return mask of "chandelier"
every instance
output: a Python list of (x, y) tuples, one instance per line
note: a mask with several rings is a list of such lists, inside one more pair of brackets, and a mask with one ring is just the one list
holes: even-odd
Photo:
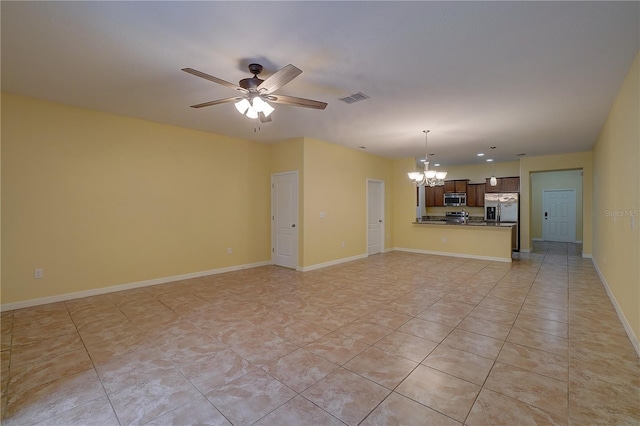
[(424, 172), (412, 172), (408, 173), (408, 176), (412, 181), (415, 186), (429, 186), (431, 187), (444, 185), (444, 180), (448, 172), (443, 171), (429, 170), (429, 163), (428, 159), (429, 157), (427, 143), (427, 136), (430, 130), (424, 130), (425, 136), (425, 153)]

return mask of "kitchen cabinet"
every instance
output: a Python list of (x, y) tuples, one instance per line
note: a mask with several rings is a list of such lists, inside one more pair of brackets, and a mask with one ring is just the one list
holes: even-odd
[(453, 192), (460, 193), (466, 193), (469, 180), (455, 180), (455, 191)]
[(463, 193), (467, 192), (467, 187), (469, 180), (467, 179), (465, 180), (451, 180), (445, 181), (444, 190), (445, 193)]
[(519, 192), (520, 187), (519, 186), (519, 177), (504, 177), (506, 178), (501, 178), (502, 182), (502, 192)]
[(444, 206), (444, 198), (445, 186), (428, 187), (428, 185), (425, 189), (425, 203), (426, 207), (437, 207)]
[(484, 207), (484, 202), (485, 188), (486, 184), (467, 184), (467, 207)]
[(519, 192), (519, 177), (504, 177), (500, 178), (497, 178), (497, 186), (490, 186), (490, 178), (486, 179), (485, 191), (488, 193), (513, 192)]

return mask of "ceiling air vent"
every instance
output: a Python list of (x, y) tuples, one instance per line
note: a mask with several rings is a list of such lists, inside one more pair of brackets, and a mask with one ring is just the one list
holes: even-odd
[(360, 92), (357, 93), (343, 98), (338, 99), (341, 101), (346, 102), (344, 103), (350, 104), (367, 99), (370, 97)]

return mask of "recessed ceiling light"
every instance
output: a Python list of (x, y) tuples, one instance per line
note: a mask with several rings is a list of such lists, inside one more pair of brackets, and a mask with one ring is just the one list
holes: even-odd
[(420, 161), (421, 163), (425, 163), (427, 161), (425, 159), (421, 159)]
[(436, 163), (436, 164), (433, 165), (435, 166), (440, 166), (440, 163)]
[(489, 162), (493, 162), (494, 160), (490, 158), (485, 161)]
[(484, 156), (486, 154), (482, 153), (478, 153), (477, 156), (480, 157)]

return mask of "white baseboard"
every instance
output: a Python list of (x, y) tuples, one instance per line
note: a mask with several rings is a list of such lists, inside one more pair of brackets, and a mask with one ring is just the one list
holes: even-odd
[(462, 254), (456, 253), (425, 250), (406, 248), (396, 247), (395, 250), (397, 251), (415, 253), (436, 255), (453, 257), (473, 259), (493, 261), (508, 262), (512, 262), (512, 258), (495, 257), (467, 254)]
[(576, 240), (575, 243), (578, 244), (582, 244), (583, 241), (581, 240)]
[(593, 258), (591, 253), (588, 253), (582, 252), (582, 257), (585, 258), (591, 259)]
[(363, 254), (350, 257), (338, 259), (327, 262), (317, 264), (303, 267), (298, 267), (297, 270), (302, 272), (306, 272), (327, 267), (336, 265), (356, 260), (362, 259), (367, 257), (367, 254)]
[(153, 279), (94, 289), (51, 296), (23, 301), (4, 304), (0, 305), (1, 312), (70, 300), (80, 298), (104, 294), (165, 283), (201, 277), (263, 266), (272, 265), (271, 261), (266, 261), (249, 264), (246, 264), (210, 270)]
[(638, 338), (634, 333), (611, 290), (608, 283), (605, 278), (598, 266), (596, 261), (592, 257), (592, 262), (609, 297), (624, 328), (629, 338), (637, 353), (638, 357), (640, 357), (640, 342)]

